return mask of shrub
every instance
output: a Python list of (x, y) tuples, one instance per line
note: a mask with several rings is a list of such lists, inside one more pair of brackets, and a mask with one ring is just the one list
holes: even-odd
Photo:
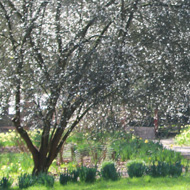
[(182, 166), (180, 162), (178, 162), (174, 165), (170, 165), (170, 169), (169, 174), (173, 177), (179, 177), (181, 175), (182, 171)]
[(119, 176), (119, 175), (116, 170), (115, 166), (113, 162), (104, 162), (102, 165), (101, 172), (101, 176), (104, 178), (102, 179), (109, 180), (115, 181), (118, 180)]
[(164, 177), (168, 175), (169, 175), (170, 167), (170, 165), (168, 163), (164, 162), (158, 162), (157, 166), (154, 161), (153, 164), (148, 167), (147, 166), (146, 173), (147, 174), (153, 177)]
[(97, 169), (95, 168), (90, 168), (82, 166), (83, 167), (79, 167), (76, 169), (78, 170), (68, 171), (60, 175), (59, 182), (60, 180), (60, 184), (65, 185), (69, 182), (77, 182), (78, 177), (79, 177), (81, 182), (94, 182), (96, 179), (96, 175)]
[(60, 174), (60, 176), (59, 180), (60, 184), (65, 185), (69, 182), (71, 181), (71, 177), (68, 172), (66, 173)]
[(71, 173), (71, 181), (73, 182), (77, 182), (77, 180), (79, 176), (79, 171), (77, 170), (73, 170)]
[(182, 166), (179, 161), (175, 164), (169, 164), (165, 162), (158, 162), (157, 166), (153, 161), (153, 164), (147, 168), (146, 173), (147, 174), (153, 177), (163, 177), (167, 176), (176, 177), (180, 176), (182, 172)]
[(145, 172), (146, 167), (143, 161), (137, 160), (133, 160), (135, 161), (131, 161), (127, 163), (127, 168), (129, 177), (133, 178), (134, 177), (139, 177), (143, 176), (143, 175)]
[(77, 182), (77, 178), (79, 177), (79, 171), (78, 170), (74, 170), (70, 172), (68, 171), (60, 175), (60, 180), (59, 178), (60, 184), (65, 185), (69, 182)]
[(19, 183), (19, 187), (20, 189), (27, 188), (34, 185), (35, 184), (39, 184), (49, 187), (53, 187), (54, 183), (54, 177), (49, 175), (45, 173), (41, 173), (37, 176), (33, 176), (30, 174), (28, 174), (24, 173), (26, 174), (21, 174), (18, 179)]
[(7, 189), (12, 185), (13, 181), (12, 179), (11, 181), (11, 179), (7, 177), (3, 177), (0, 181), (0, 189)]
[(95, 181), (96, 179), (96, 175), (97, 169), (95, 168), (90, 168), (82, 166), (83, 167), (78, 168), (77, 170), (79, 174), (80, 181), (83, 182), (90, 182), (90, 183)]
[(54, 177), (45, 173), (41, 173), (37, 176), (36, 183), (41, 184), (48, 187), (53, 187), (54, 183)]
[(36, 180), (34, 179), (36, 178), (29, 174), (24, 173), (26, 174), (20, 174), (22, 175), (18, 177), (19, 187), (20, 189), (27, 188), (33, 185), (34, 185), (34, 184)]

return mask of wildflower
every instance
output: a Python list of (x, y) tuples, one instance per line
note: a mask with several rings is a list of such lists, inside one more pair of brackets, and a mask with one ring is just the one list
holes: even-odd
[(146, 143), (150, 142), (146, 139), (145, 142)]

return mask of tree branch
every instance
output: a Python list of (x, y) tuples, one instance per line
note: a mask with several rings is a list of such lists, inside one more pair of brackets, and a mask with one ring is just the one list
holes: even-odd
[(20, 126), (20, 124), (19, 119), (14, 117), (12, 120), (12, 121), (14, 124), (16, 128), (16, 129), (22, 138), (26, 143), (28, 148), (33, 155), (34, 155), (38, 154), (38, 150), (36, 148), (33, 144), (27, 132), (25, 131), (27, 130), (22, 129), (24, 128)]
[(9, 17), (5, 8), (1, 2), (0, 3), (0, 7), (1, 7), (3, 11), (8, 24), (9, 34), (9, 38), (11, 42), (13, 47), (13, 51), (16, 52), (16, 44), (15, 46), (16, 41), (13, 36), (12, 29), (11, 20), (10, 19), (10, 15)]
[(137, 7), (139, 0), (135, 0), (134, 4), (133, 5), (132, 10), (130, 14), (126, 25), (125, 30), (123, 34), (123, 42), (124, 40), (124, 39), (132, 22), (134, 15), (134, 13), (137, 9)]
[(14, 12), (15, 12), (19, 19), (23, 19), (23, 18), (22, 14), (17, 10), (19, 9), (16, 9), (15, 5), (9, 0), (7, 0), (7, 3)]

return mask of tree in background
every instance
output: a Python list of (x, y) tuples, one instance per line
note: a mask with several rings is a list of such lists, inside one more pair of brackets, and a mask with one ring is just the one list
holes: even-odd
[[(156, 72), (152, 68), (148, 61), (154, 62), (158, 57), (153, 55), (159, 55), (162, 48), (160, 45), (162, 39), (152, 40), (158, 36), (156, 32), (157, 23), (164, 23), (160, 20), (154, 21), (167, 10), (172, 11), (171, 6), (171, 2), (136, 0), (131, 1), (119, 0), (108, 0), (98, 1), (72, 0), (65, 1), (57, 0), (53, 1), (36, 0), (32, 1), (26, 0), (13, 1), (9, 0), (0, 0), (0, 12), (2, 20), (0, 28), (3, 28), (1, 35), (2, 48), (6, 51), (1, 52), (1, 61), (4, 65), (5, 72), (1, 74), (1, 81), (5, 90), (2, 90), (2, 99), (8, 94), (15, 99), (15, 116), (12, 121), (21, 137), (26, 143), (29, 150), (32, 154), (34, 162), (33, 174), (36, 175), (40, 172), (47, 172), (52, 162), (56, 157), (64, 143), (72, 131), (89, 111), (96, 106), (103, 103), (106, 104), (106, 100), (111, 97), (116, 102), (121, 101), (124, 96), (128, 101), (126, 102), (130, 105), (136, 92), (139, 92), (150, 82), (147, 73), (152, 69), (150, 74), (154, 76)], [(41, 143), (40, 147), (35, 147), (27, 131), (28, 126), (31, 129), (37, 127), (42, 128)], [(180, 11), (184, 8), (181, 3), (176, 3), (175, 8), (177, 6)], [(141, 33), (143, 29), (147, 29), (142, 34)], [(164, 31), (166, 26), (161, 26)], [(137, 37), (132, 34), (137, 32)], [(185, 6), (188, 2), (183, 2)], [(151, 47), (161, 47), (154, 49)], [(154, 12), (160, 7), (159, 11)], [(156, 51), (151, 54), (148, 53)]]
[(130, 96), (123, 96), (127, 103), (131, 99), (129, 106), (130, 106), (133, 111), (135, 108), (142, 113), (152, 114), (152, 118), (155, 109), (160, 109), (159, 113), (163, 118), (167, 118), (167, 115), (176, 118), (186, 113), (186, 116), (189, 117), (187, 111), (189, 108), (189, 74), (190, 70), (189, 65), (190, 57), (188, 49), (190, 45), (188, 38), (190, 31), (189, 27), (190, 21), (190, 13), (189, 9), (190, 5), (189, 1), (173, 1), (170, 5), (162, 1), (154, 1), (154, 6), (148, 6), (148, 2), (144, 8), (139, 10), (139, 14), (138, 21), (131, 26), (130, 35), (133, 45), (139, 45), (134, 53), (136, 58), (136, 65), (133, 67), (137, 74), (135, 75), (133, 88), (130, 88)]

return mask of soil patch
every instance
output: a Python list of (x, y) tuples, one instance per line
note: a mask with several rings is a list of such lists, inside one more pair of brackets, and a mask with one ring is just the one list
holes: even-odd
[(0, 147), (0, 153), (11, 153), (9, 152), (14, 153), (20, 153), (21, 151), (18, 147), (14, 146), (16, 147)]

